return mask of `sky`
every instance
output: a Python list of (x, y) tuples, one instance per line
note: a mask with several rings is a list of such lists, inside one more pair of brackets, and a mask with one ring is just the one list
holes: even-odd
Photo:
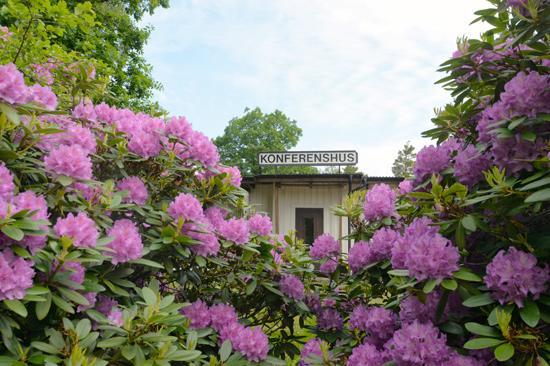
[(483, 25), (468, 25), (474, 18), (473, 12), (486, 7), (484, 0), (400, 0), (384, 1), (362, 0), (171, 0), (171, 8), (158, 10), (142, 22), (154, 27), (144, 55), (153, 67), (153, 77), (165, 86), (155, 97), (171, 115), (185, 115), (196, 129), (213, 138), (222, 134), (229, 120), (243, 114), (245, 108), (260, 107), (265, 113), (280, 109), (303, 129), (303, 135), (295, 150), (357, 150), (359, 154), (359, 170), (371, 176), (390, 176), (392, 164), (400, 148), (409, 140), (417, 149), (432, 142), (421, 138), (421, 132), (430, 128), (435, 108), (451, 101), (449, 94), (434, 82), (445, 75), (436, 72), (438, 65), (447, 60), (456, 48), (456, 38), (462, 36), (477, 37)]

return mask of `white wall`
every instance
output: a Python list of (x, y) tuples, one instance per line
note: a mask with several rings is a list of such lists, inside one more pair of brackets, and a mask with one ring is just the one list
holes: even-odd
[[(281, 233), (286, 233), (291, 230), (295, 230), (295, 216), (296, 208), (323, 208), (323, 218), (324, 232), (332, 234), (336, 238), (340, 238), (347, 235), (347, 219), (335, 216), (330, 209), (341, 203), (347, 193), (347, 185), (306, 186), (304, 185), (295, 186), (291, 185), (283, 185), (278, 188), (271, 184), (256, 184), (249, 194), (249, 201), (252, 205), (256, 205), (258, 211), (262, 211), (268, 213), (272, 219), (274, 226), (274, 231)], [(277, 198), (279, 203), (279, 208), (278, 223), (275, 211)], [(347, 252), (347, 240), (341, 242), (343, 252)], [(274, 193), (274, 189), (279, 191)]]

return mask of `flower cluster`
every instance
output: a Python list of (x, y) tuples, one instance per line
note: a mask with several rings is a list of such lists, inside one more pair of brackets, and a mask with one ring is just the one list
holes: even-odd
[(392, 311), (379, 307), (367, 307), (360, 305), (354, 309), (350, 317), (350, 329), (358, 329), (368, 333), (369, 337), (368, 338), (371, 343), (381, 346), (392, 336), (397, 324), (397, 317)]
[(58, 219), (53, 228), (56, 235), (60, 237), (66, 237), (71, 239), (74, 246), (77, 247), (88, 247), (88, 248), (96, 246), (97, 240), (99, 236), (99, 231), (94, 221), (88, 217), (86, 213), (80, 211), (76, 216), (72, 213), (69, 213), (65, 219)]
[(35, 273), (32, 267), (32, 261), (27, 261), (20, 257), (14, 255), (11, 249), (4, 249), (0, 254), (0, 301), (8, 299), (6, 300), (22, 299), (25, 295), (27, 289), (33, 286), (33, 278)]
[(168, 213), (175, 219), (181, 219), (185, 221), (194, 221), (202, 219), (204, 215), (202, 206), (196, 197), (191, 194), (187, 193), (180, 193), (170, 205), (168, 209)]
[(395, 204), (396, 194), (392, 188), (386, 184), (376, 184), (367, 191), (364, 206), (364, 215), (365, 219), (370, 220), (382, 219), (382, 218), (394, 216), (396, 215), (395, 208)]
[(211, 313), (207, 304), (200, 300), (197, 300), (190, 305), (180, 310), (181, 314), (182, 314), (190, 320), (190, 327), (197, 329), (209, 327), (211, 320)]
[(143, 205), (146, 201), (148, 197), (148, 192), (144, 182), (138, 177), (132, 176), (122, 179), (117, 185), (117, 189), (128, 191), (128, 195), (124, 199), (123, 201), (129, 203), (134, 203), (139, 205)]
[(232, 306), (224, 304), (218, 304), (214, 305), (209, 308), (204, 302), (198, 300), (189, 306), (181, 310), (182, 314), (189, 318), (191, 327), (196, 328), (204, 328), (210, 326), (218, 332), (222, 341), (227, 339), (230, 340), (234, 349), (242, 354), (250, 361), (258, 362), (266, 359), (269, 348), (267, 337), (260, 328), (246, 327), (238, 323), (238, 318), (234, 308)]
[(417, 154), (413, 170), (415, 177), (415, 184), (421, 183), (435, 173), (439, 173), (448, 167), (450, 161), (450, 157), (447, 149), (441, 146), (427, 146), (421, 149)]
[(284, 275), (279, 282), (279, 287), (282, 292), (289, 297), (295, 300), (302, 300), (304, 296), (304, 286), (300, 279), (293, 275)]
[[(549, 88), (550, 80), (550, 75), (542, 75), (536, 72), (520, 72), (505, 85), (504, 90), (500, 95), (500, 100), (487, 108), (481, 113), (481, 117), (476, 127), (479, 134), (479, 141), (490, 145), (490, 153), (495, 162), (499, 167), (504, 168), (511, 174), (524, 170), (532, 170), (531, 162), (541, 155), (545, 145), (540, 137), (530, 141), (522, 137), (521, 130), (510, 137), (505, 138), (495, 133), (494, 129), (501, 127), (502, 123), (521, 116), (534, 117), (538, 114), (550, 112), (550, 92)], [(538, 128), (538, 132), (548, 131), (545, 124)]]
[(317, 237), (312, 244), (309, 253), (312, 259), (324, 260), (319, 269), (321, 273), (328, 274), (333, 273), (336, 269), (338, 265), (338, 258), (340, 251), (340, 245), (336, 239), (329, 234), (325, 233)]
[(250, 233), (247, 222), (245, 219), (232, 218), (222, 223), (219, 229), (220, 234), (226, 239), (234, 242), (239, 245), (242, 245), (248, 242)]
[(112, 254), (112, 263), (114, 264), (123, 263), (140, 258), (142, 254), (143, 246), (140, 234), (138, 229), (132, 221), (127, 219), (120, 219), (115, 221), (113, 225), (108, 232), (108, 236), (114, 238), (107, 246), (114, 251)]
[(309, 358), (313, 355), (317, 356), (322, 359), (323, 354), (321, 348), (323, 341), (318, 338), (313, 338), (304, 344), (300, 354), (300, 359), (299, 366), (309, 366), (308, 358)]
[(478, 151), (474, 145), (468, 145), (467, 147), (458, 151), (454, 159), (454, 174), (460, 182), (471, 187), (480, 181), (483, 177), (483, 171), (487, 170), (490, 165), (490, 161), (486, 155)]
[(398, 365), (443, 365), (449, 356), (449, 349), (446, 343), (446, 339), (445, 335), (441, 334), (438, 329), (429, 323), (422, 323), (415, 321), (405, 325), (394, 333), (392, 339), (386, 343), (385, 348), (393, 361)]
[(368, 343), (364, 343), (354, 348), (347, 362), (347, 366), (378, 366), (383, 365), (390, 360), (389, 359), (386, 353), (378, 349), (374, 346)]
[(270, 234), (272, 230), (272, 224), (271, 220), (268, 216), (259, 214), (255, 214), (248, 219), (248, 225), (250, 232), (256, 234), (260, 235), (265, 236)]
[(25, 83), (23, 74), (19, 71), (13, 63), (0, 66), (0, 99), (11, 104), (21, 104), (34, 103), (48, 110), (54, 110), (57, 106), (57, 98), (50, 88), (41, 86), (38, 84), (28, 87)]
[(394, 268), (405, 268), (409, 270), (409, 275), (419, 280), (424, 280), (429, 278), (440, 280), (450, 276), (458, 267), (459, 254), (457, 248), (453, 246), (450, 241), (437, 232), (437, 228), (430, 227), (430, 220), (424, 218), (416, 220), (406, 229), (402, 239), (396, 240), (392, 250), (392, 264)]
[(523, 307), (525, 298), (530, 294), (536, 299), (548, 289), (547, 285), (550, 280), (550, 268), (547, 264), (544, 268), (537, 266), (537, 258), (532, 254), (520, 251), (512, 246), (507, 252), (503, 250), (499, 251), (492, 261), (487, 267), (487, 273), (484, 279), (487, 288), (491, 290), (494, 297), (502, 304), (513, 302), (519, 307)]

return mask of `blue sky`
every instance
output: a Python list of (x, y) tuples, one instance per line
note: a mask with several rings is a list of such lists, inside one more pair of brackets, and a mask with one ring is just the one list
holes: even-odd
[(447, 93), (432, 83), (442, 76), (435, 71), (440, 63), (446, 60), (456, 47), (456, 38), (463, 35), (477, 36), (481, 30), (479, 25), (469, 26), (474, 11), (486, 7), (484, 0), (396, 0), (390, 1), (348, 0), (171, 0), (171, 8), (159, 10), (143, 22), (155, 27), (145, 51), (146, 58), (153, 66), (153, 76), (164, 85), (164, 90), (157, 93), (157, 100), (173, 115), (184, 115), (193, 123), (194, 127), (211, 137), (219, 136), (230, 119), (243, 113), (245, 107), (259, 107), (266, 112), (279, 109), (298, 122), (304, 133), (296, 150), (353, 149), (359, 151), (359, 168), (369, 175), (391, 175), (391, 165), (399, 149), (409, 139), (418, 149), (431, 141), (420, 139), (420, 133), (429, 128), (434, 107), (441, 106), (450, 100)]

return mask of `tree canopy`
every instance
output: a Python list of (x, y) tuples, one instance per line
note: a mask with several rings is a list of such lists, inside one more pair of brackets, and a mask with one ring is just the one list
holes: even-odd
[[(143, 56), (143, 49), (150, 35), (151, 27), (138, 25), (145, 13), (152, 13), (159, 7), (168, 7), (168, 0), (93, 0), (84, 2), (75, 0), (62, 1), (48, 0), (8, 0), (0, 9), (0, 24), (9, 28), (13, 35), (5, 46), (0, 57), (1, 63), (13, 62), (23, 71), (36, 64), (57, 63), (69, 64), (79, 61), (88, 61), (96, 74), (95, 83), (102, 86), (88, 97), (105, 100), (114, 105), (121, 107), (132, 107), (139, 110), (159, 110), (158, 105), (152, 100), (154, 90), (160, 89), (161, 85), (152, 78), (150, 65)], [(57, 95), (64, 93), (60, 86), (52, 86)]]
[(413, 169), (416, 155), (414, 151), (416, 149), (411, 145), (409, 141), (407, 141), (401, 150), (399, 150), (397, 157), (394, 161), (392, 168), (392, 173), (397, 177), (409, 178), (413, 176)]
[(291, 119), (279, 110), (269, 113), (263, 113), (259, 107), (252, 109), (246, 108), (243, 116), (234, 118), (229, 122), (222, 136), (217, 137), (214, 141), (218, 148), (222, 162), (227, 165), (238, 166), (243, 175), (267, 174), (276, 172), (280, 174), (306, 173), (318, 173), (317, 169), (313, 167), (268, 167), (260, 169), (257, 157), (258, 152), (271, 151), (286, 151), (296, 146), (302, 134), (302, 129), (298, 126), (296, 121)]

